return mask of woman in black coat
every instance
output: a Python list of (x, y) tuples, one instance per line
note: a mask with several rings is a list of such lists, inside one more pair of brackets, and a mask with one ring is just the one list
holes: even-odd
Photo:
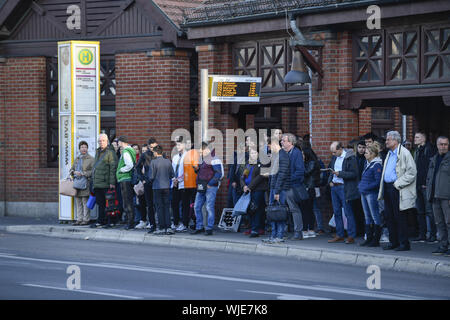
[(320, 165), (317, 157), (314, 152), (310, 147), (307, 147), (302, 150), (304, 160), (305, 170), (304, 179), (304, 183), (309, 195), (309, 199), (304, 201), (303, 224), (303, 234), (304, 238), (309, 237), (315, 237), (314, 227), (315, 219), (314, 220), (313, 203), (315, 196), (316, 198), (315, 188), (320, 186)]
[(255, 150), (250, 150), (249, 155), (249, 164), (246, 165), (240, 180), (242, 189), (244, 193), (251, 192), (251, 203), (247, 211), (250, 215), (251, 221), (251, 230), (250, 237), (258, 237), (260, 229), (263, 233), (264, 228), (263, 219), (265, 209), (265, 193), (268, 189), (268, 175), (264, 173), (264, 166), (258, 161), (258, 152)]

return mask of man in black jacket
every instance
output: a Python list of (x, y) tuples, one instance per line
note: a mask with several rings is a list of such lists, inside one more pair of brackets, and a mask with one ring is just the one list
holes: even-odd
[[(419, 228), (419, 237), (411, 241), (414, 242), (424, 242), (426, 241), (431, 243), (436, 242), (436, 225), (432, 210), (431, 203), (426, 200), (427, 187), (426, 186), (426, 179), (431, 158), (436, 154), (436, 148), (429, 143), (426, 138), (426, 134), (422, 132), (417, 132), (414, 138), (414, 142), (417, 146), (417, 147), (414, 157), (417, 169), (417, 178), (416, 182), (417, 196), (416, 204), (417, 214), (417, 220)], [(426, 238), (427, 228), (429, 233), (429, 239)]]
[(450, 257), (450, 250), (448, 250), (449, 242), (449, 238), (448, 225), (450, 221), (450, 163), (449, 140), (447, 137), (442, 136), (437, 139), (438, 153), (432, 158), (428, 171), (426, 189), (427, 200), (431, 202), (437, 227), (439, 231), (439, 241), (440, 243), (438, 249), (433, 252), (434, 255), (445, 255)]
[[(351, 201), (360, 198), (360, 195), (357, 186), (359, 181), (358, 176), (358, 167), (355, 155), (352, 149), (344, 149), (342, 143), (334, 141), (329, 148), (333, 156), (329, 166), (333, 171), (328, 180), (331, 190), (333, 210), (336, 224), (336, 235), (334, 239), (327, 241), (331, 243), (338, 242), (344, 242), (347, 244), (353, 244), (356, 233), (356, 229), (354, 216), (351, 204)], [(343, 207), (347, 221), (347, 230), (348, 238), (344, 240), (344, 228), (342, 216), (342, 211)]]

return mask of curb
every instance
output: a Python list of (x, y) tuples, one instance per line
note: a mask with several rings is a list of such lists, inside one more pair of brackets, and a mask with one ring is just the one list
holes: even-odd
[(204, 240), (179, 236), (159, 236), (138, 232), (128, 232), (124, 230), (113, 230), (67, 227), (57, 227), (45, 225), (17, 225), (13, 226), (0, 227), (1, 230), (13, 233), (23, 233), (55, 237), (102, 241), (123, 242), (129, 243), (158, 245), (230, 252), (294, 258), (300, 260), (315, 261), (362, 266), (377, 265), (382, 269), (407, 272), (446, 277), (450, 277), (450, 263), (426, 259), (389, 256), (380, 254), (358, 253), (347, 251), (318, 248), (317, 249), (293, 247), (286, 245), (275, 245), (222, 240)]

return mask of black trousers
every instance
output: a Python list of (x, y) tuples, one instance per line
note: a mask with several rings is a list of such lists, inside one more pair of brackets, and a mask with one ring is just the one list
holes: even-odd
[(300, 204), (300, 208), (302, 212), (303, 230), (304, 231), (310, 230), (314, 230), (315, 216), (314, 217), (313, 207), (313, 203), (315, 196), (315, 189), (311, 188), (313, 189), (308, 189), (308, 193), (309, 197), (307, 200), (302, 200)]
[(153, 193), (152, 184), (150, 183), (145, 183), (144, 186), (144, 191), (146, 206), (146, 212), (148, 220), (149, 221), (151, 225), (156, 227), (155, 210), (153, 197)]
[(128, 225), (130, 226), (134, 224), (134, 216), (135, 216), (133, 200), (134, 192), (131, 182), (132, 181), (121, 181), (120, 184), (122, 196), (124, 212), (127, 216), (128, 220)]
[[(178, 225), (181, 221), (185, 227), (188, 227), (190, 218), (189, 216), (190, 204), (195, 201), (196, 190), (195, 188), (181, 189), (175, 189), (175, 187), (172, 191), (172, 200), (173, 224)], [(180, 213), (180, 203), (181, 205), (181, 216)]]
[(106, 209), (106, 200), (105, 196), (107, 191), (108, 191), (108, 188), (95, 188), (94, 190), (94, 194), (96, 198), (96, 203), (98, 206), (98, 214), (97, 223), (102, 224), (102, 225), (107, 223), (106, 214), (105, 207)]
[(190, 216), (190, 208), (191, 204), (195, 202), (195, 200), (197, 189), (195, 188), (185, 188), (184, 191), (182, 198), (182, 222), (186, 228), (187, 227), (189, 226)]
[(182, 203), (182, 199), (184, 195), (184, 189), (173, 188), (172, 191), (172, 201), (171, 201), (173, 217), (173, 222), (175, 226), (178, 226), (181, 217), (180, 210), (180, 204)]
[(357, 237), (358, 236), (363, 236), (365, 232), (365, 219), (364, 212), (362, 206), (361, 199), (357, 199), (351, 201), (352, 208), (354, 215), (356, 230)]
[(399, 211), (399, 191), (394, 187), (393, 183), (384, 183), (384, 195), (385, 209), (384, 213), (385, 215), (386, 223), (389, 233), (389, 240), (392, 245), (396, 246), (400, 245), (409, 246), (408, 236), (408, 232), (407, 213)]
[(159, 229), (164, 230), (162, 229), (167, 229), (171, 227), (170, 216), (170, 189), (153, 189), (153, 197), (158, 218)]

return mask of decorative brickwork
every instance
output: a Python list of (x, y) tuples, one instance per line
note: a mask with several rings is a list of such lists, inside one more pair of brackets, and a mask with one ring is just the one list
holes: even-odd
[(176, 51), (171, 53), (158, 51), (153, 53), (149, 57), (144, 53), (125, 53), (116, 55), (116, 128), (118, 136), (123, 135), (128, 136), (130, 142), (140, 144), (147, 143), (148, 137), (155, 137), (163, 147), (164, 151), (170, 154), (174, 145), (171, 141), (171, 134), (175, 129), (182, 128), (189, 130), (189, 60), (186, 52)]
[(0, 113), (1, 117), (0, 136), (1, 145), (0, 168), (0, 191), (0, 200), (8, 201), (37, 202), (53, 202), (58, 201), (58, 168), (46, 168), (46, 60), (42, 57), (28, 57), (26, 58), (10, 58), (0, 65)]

